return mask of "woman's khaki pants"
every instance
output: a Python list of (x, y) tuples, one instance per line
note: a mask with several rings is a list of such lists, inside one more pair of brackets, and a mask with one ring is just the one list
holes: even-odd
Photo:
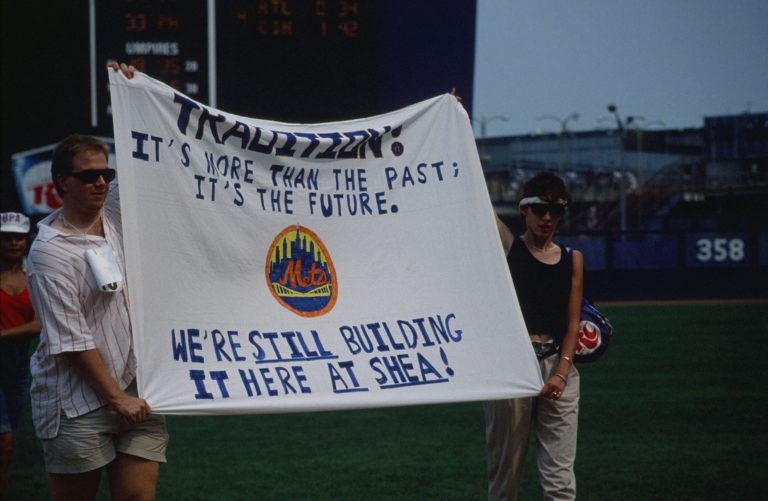
[[(557, 401), (540, 397), (530, 397), (486, 402), (484, 406), (485, 416), (488, 471), (488, 500), (516, 500), (528, 449), (531, 427), (535, 425), (539, 476), (545, 500), (574, 500), (576, 495), (576, 482), (574, 472), (574, 463), (576, 454), (579, 394), (579, 374), (575, 367), (571, 367), (567, 385), (561, 398)], [(539, 361), (543, 379), (547, 379), (557, 366), (560, 356), (554, 355)]]

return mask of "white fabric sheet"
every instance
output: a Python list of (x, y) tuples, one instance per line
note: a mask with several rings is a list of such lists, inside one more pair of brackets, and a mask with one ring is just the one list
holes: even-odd
[(110, 70), (110, 80), (125, 240), (127, 278), (140, 393), (157, 412), (177, 414), (256, 413), (344, 409), (507, 398), (537, 394), (542, 383), (500, 244), (468, 117), (457, 100), (445, 94), (388, 114), (356, 120), (319, 124), (290, 124), (243, 117), (210, 108), (139, 72), (132, 81)]

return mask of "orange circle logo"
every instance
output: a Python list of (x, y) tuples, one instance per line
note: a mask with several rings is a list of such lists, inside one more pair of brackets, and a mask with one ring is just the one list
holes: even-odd
[(338, 285), (335, 269), (327, 249), (315, 233), (304, 227), (298, 225), (285, 228), (273, 241), (268, 251), (265, 272), (267, 284), (274, 298), (282, 305), (293, 312), (304, 317), (311, 317), (323, 315), (332, 309), (336, 302)]

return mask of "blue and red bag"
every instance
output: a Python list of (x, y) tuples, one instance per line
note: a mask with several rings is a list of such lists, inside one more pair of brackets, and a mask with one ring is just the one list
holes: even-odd
[(609, 345), (613, 335), (613, 328), (609, 320), (593, 305), (585, 298), (582, 300), (581, 318), (578, 335), (578, 341), (574, 359), (578, 363), (587, 363), (596, 361), (604, 355)]
[[(613, 328), (609, 320), (584, 296), (582, 302), (577, 347), (575, 352), (574, 361), (578, 363), (587, 363), (599, 360), (605, 353), (609, 345), (613, 335)], [(570, 266), (571, 253), (572, 249), (566, 247), (568, 260)]]

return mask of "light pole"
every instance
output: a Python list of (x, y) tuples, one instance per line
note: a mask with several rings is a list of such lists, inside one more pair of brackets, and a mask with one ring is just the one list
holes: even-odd
[[(509, 121), (509, 117), (501, 115), (495, 115), (490, 117), (482, 116), (475, 120), (478, 121), (480, 125), (480, 138), (482, 142), (482, 146), (478, 152), (481, 164), (481, 168), (485, 171), (485, 165), (490, 165), (490, 157), (486, 155), (487, 147), (485, 142), (487, 131), (487, 125), (491, 122), (496, 120), (505, 121), (505, 122)], [(491, 194), (492, 203), (494, 201), (494, 197), (491, 183), (488, 187)], [(489, 178), (485, 178), (487, 183)]]
[(563, 144), (564, 136), (569, 132), (567, 126), (569, 121), (578, 119), (581, 115), (575, 111), (563, 119), (557, 116), (549, 114), (540, 116), (536, 119), (541, 120), (547, 119), (554, 120), (560, 123), (561, 127), (558, 139), (558, 171), (562, 173), (563, 159)]
[[(609, 104), (606, 109), (614, 115), (618, 134), (619, 158), (619, 167), (621, 175), (620, 177), (619, 192), (620, 228), (623, 236), (627, 231), (626, 196), (626, 168), (624, 160), (624, 136), (625, 130), (617, 106), (613, 104)], [(632, 123), (633, 119), (631, 116), (627, 118), (627, 124)]]
[(646, 168), (643, 153), (643, 136), (645, 131), (650, 129), (651, 126), (658, 126), (665, 127), (666, 125), (665, 121), (658, 120), (646, 121), (645, 117), (640, 116), (629, 117), (634, 119), (632, 120), (627, 120), (627, 126), (631, 123), (634, 125), (634, 128), (637, 135), (637, 141), (638, 157), (637, 161), (638, 169), (638, 175), (641, 182), (643, 179)]
[(637, 158), (638, 180), (639, 189), (638, 198), (638, 221), (642, 222), (644, 190), (645, 172), (646, 168), (645, 161), (645, 157), (643, 153), (643, 135), (645, 130), (654, 125), (666, 126), (665, 122), (658, 120), (646, 121), (645, 117), (641, 116), (634, 116), (634, 126), (637, 136)]
[(502, 115), (495, 115), (490, 117), (482, 116), (475, 120), (480, 123), (480, 138), (482, 141), (482, 148), (479, 152), (481, 159), (481, 163), (486, 153), (486, 148), (485, 141), (487, 130), (487, 125), (491, 122), (497, 120), (507, 122), (509, 121), (509, 117)]
[(509, 121), (509, 117), (501, 115), (497, 115), (488, 117), (482, 115), (478, 120), (480, 124), (480, 136), (483, 140), (486, 137), (487, 127), (488, 124), (496, 120), (507, 122)]

